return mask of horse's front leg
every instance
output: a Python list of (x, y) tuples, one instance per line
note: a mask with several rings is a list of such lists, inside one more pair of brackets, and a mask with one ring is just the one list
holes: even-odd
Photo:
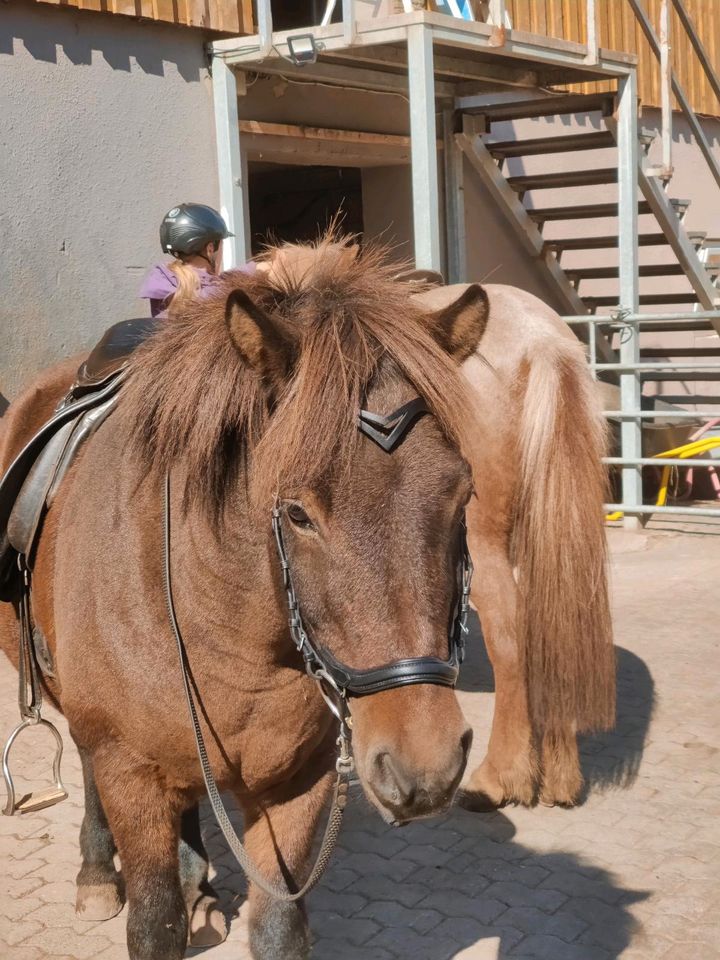
[(78, 747), (82, 764), (85, 801), (84, 815), (80, 833), (80, 845), (82, 857), (82, 865), (77, 877), (76, 913), (80, 919), (90, 921), (106, 920), (115, 916), (122, 910), (125, 900), (123, 878), (114, 865), (115, 843), (97, 789), (91, 756), (84, 748)]
[[(334, 773), (323, 775), (313, 783), (308, 784), (306, 776), (289, 781), (258, 805), (248, 804), (246, 797), (239, 797), (245, 813), (245, 842), (249, 853), (265, 878), (282, 887), (288, 885), (293, 892), (302, 886), (312, 865), (309, 861), (313, 842), (331, 791), (334, 778)], [(251, 953), (254, 960), (307, 960), (310, 954), (310, 937), (306, 914), (302, 901), (291, 903), (275, 900), (251, 882), (249, 892), (249, 924)]]
[(504, 538), (481, 534), (469, 513), (468, 541), (475, 566), (471, 598), (478, 612), (495, 682), (495, 706), (491, 734), (486, 756), (482, 763), (472, 774), (460, 797), (462, 804), (472, 809), (485, 809), (513, 801), (528, 805), (533, 803), (537, 787), (537, 760), (529, 711), (524, 659), (523, 638), (518, 635), (517, 618), (517, 589)]
[(130, 960), (181, 960), (186, 950), (188, 925), (186, 906), (180, 879), (178, 850), (183, 797), (164, 784), (154, 766), (140, 762), (125, 751), (121, 744), (113, 743), (99, 747), (92, 756), (98, 790), (119, 852), (128, 900), (127, 945)]
[(191, 946), (214, 946), (225, 940), (228, 932), (226, 918), (219, 908), (217, 894), (208, 880), (208, 855), (202, 839), (198, 804), (196, 803), (182, 814), (179, 855), (180, 861), (180, 878), (189, 918), (189, 941)]

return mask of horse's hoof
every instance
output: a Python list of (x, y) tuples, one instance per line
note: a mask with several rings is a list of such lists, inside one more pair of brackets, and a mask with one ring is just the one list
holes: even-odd
[(476, 812), (491, 812), (506, 805), (507, 801), (503, 798), (497, 800), (490, 796), (482, 790), (462, 789), (458, 791), (456, 799), (459, 806), (469, 811)]
[(495, 769), (486, 758), (480, 766), (474, 770), (466, 784), (458, 792), (458, 804), (468, 810), (475, 812), (485, 812), (497, 809), (505, 805), (510, 798), (506, 794), (501, 781)]
[(583, 779), (579, 772), (571, 770), (558, 775), (556, 770), (545, 774), (540, 790), (538, 800), (541, 805), (548, 807), (555, 806), (569, 808), (577, 805), (581, 801), (584, 784)]
[(108, 920), (116, 916), (123, 910), (124, 900), (120, 893), (116, 884), (109, 882), (109, 883), (78, 886), (76, 902), (76, 914), (79, 919), (86, 921), (101, 921)]
[(544, 783), (538, 797), (538, 803), (544, 807), (563, 807), (568, 808), (577, 806), (581, 796), (583, 784), (581, 779), (576, 785), (570, 786), (565, 785), (561, 787), (548, 787)]
[(225, 941), (228, 934), (228, 928), (227, 921), (215, 898), (208, 896), (202, 896), (194, 906), (189, 922), (188, 937), (189, 945), (195, 947), (204, 947), (215, 946)]

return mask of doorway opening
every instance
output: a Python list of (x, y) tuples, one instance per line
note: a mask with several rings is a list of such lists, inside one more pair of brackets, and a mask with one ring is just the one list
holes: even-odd
[(308, 167), (261, 162), (250, 162), (249, 169), (250, 222), (253, 255), (261, 252), (265, 244), (279, 242), (309, 242), (321, 235), (334, 220), (338, 220), (343, 233), (362, 234), (364, 229), (361, 169), (354, 167), (316, 166)]

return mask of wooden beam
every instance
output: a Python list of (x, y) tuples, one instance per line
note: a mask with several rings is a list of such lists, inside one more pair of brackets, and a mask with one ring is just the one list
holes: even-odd
[[(446, 78), (452, 82), (465, 81), (483, 81), (511, 86), (538, 86), (538, 74), (536, 70), (525, 67), (514, 67), (474, 58), (453, 57), (437, 54), (434, 58), (436, 76)], [(329, 56), (335, 61), (371, 64), (377, 68), (407, 71), (407, 55), (404, 47), (376, 46), (341, 50), (334, 50)]]
[[(242, 120), (239, 124), (241, 134), (247, 134), (290, 137), (311, 140), (319, 140), (340, 143), (365, 144), (409, 147), (411, 141), (408, 136), (357, 131), (251, 120)], [(440, 140), (438, 146), (443, 147)]]
[[(288, 124), (251, 120), (243, 120), (238, 124), (243, 144), (251, 159), (298, 164), (359, 166), (405, 164), (410, 162), (410, 140), (409, 136)], [(438, 141), (438, 149), (443, 149), (443, 143)]]

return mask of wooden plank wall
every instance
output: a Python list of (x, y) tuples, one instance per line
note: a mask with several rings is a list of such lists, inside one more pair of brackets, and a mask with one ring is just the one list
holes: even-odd
[[(649, 106), (660, 106), (659, 65), (646, 40), (627, 0), (595, 0), (599, 11), (600, 45), (606, 48), (639, 54), (639, 88), (642, 101)], [(506, 0), (514, 28), (585, 43), (586, 38), (586, 0)], [(707, 81), (677, 14), (671, 3), (671, 38), (673, 66), (695, 112), (720, 117), (720, 105)], [(720, 0), (684, 0), (699, 36), (716, 68), (720, 70)], [(660, 0), (643, 0), (648, 15), (659, 35)], [(587, 91), (604, 89), (599, 83), (582, 85)]]
[(60, 6), (70, 6), (81, 9), (127, 15), (133, 17), (201, 28), (234, 35), (252, 33), (252, 0), (41, 0)]

